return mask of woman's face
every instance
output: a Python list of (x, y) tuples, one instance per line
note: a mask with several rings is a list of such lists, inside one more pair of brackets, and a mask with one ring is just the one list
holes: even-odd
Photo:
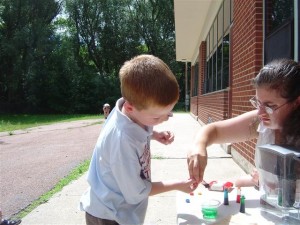
[[(265, 87), (260, 87), (256, 89), (256, 98), (259, 103), (262, 106), (258, 108), (258, 115), (260, 119), (264, 125), (265, 126), (271, 129), (282, 129), (282, 126), (285, 120), (288, 119), (288, 116), (292, 109), (292, 102), (288, 103), (286, 99), (281, 97), (277, 90), (270, 89)], [(273, 109), (273, 113), (272, 114), (268, 114), (263, 106), (269, 107), (269, 108)]]

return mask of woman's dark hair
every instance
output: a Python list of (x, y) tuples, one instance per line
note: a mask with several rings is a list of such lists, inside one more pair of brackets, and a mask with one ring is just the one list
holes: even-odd
[(283, 129), (282, 132), (284, 140), (284, 143), (282, 144), (295, 147), (300, 153), (300, 106), (298, 105), (296, 109), (289, 114), (288, 118), (283, 125)]
[(292, 60), (288, 59), (282, 59), (278, 60), (275, 60), (266, 65), (262, 68), (257, 76), (253, 79), (253, 83), (255, 87), (267, 86), (271, 89), (278, 90), (282, 97), (287, 99), (288, 101), (292, 101), (296, 99), (300, 94), (300, 64)]
[[(255, 87), (266, 87), (278, 91), (283, 98), (287, 99), (288, 102), (292, 102), (296, 100), (300, 95), (300, 64), (290, 59), (278, 59), (280, 60), (275, 60), (269, 63), (262, 68), (257, 76), (253, 79), (253, 83)], [(295, 146), (300, 149), (300, 107), (299, 103), (295, 103), (294, 109), (287, 118), (288, 118), (283, 125), (283, 129), (282, 133), (285, 140), (284, 143), (286, 145), (290, 145)]]

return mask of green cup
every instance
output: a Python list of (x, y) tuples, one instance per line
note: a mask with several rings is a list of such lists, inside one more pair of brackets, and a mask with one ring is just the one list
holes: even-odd
[(212, 199), (204, 201), (202, 204), (201, 203), (203, 218), (206, 219), (216, 219), (218, 215), (218, 208), (220, 204), (220, 201)]

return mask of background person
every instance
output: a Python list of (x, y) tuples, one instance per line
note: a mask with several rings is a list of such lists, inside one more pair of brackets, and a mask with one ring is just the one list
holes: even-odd
[(111, 109), (109, 104), (107, 103), (106, 102), (103, 106), (103, 111), (105, 119), (107, 119), (107, 118), (109, 114)]
[(164, 144), (169, 144), (173, 142), (175, 136), (170, 131), (158, 132), (153, 131), (153, 126), (157, 125), (167, 120), (172, 114), (172, 109), (177, 102), (179, 97), (179, 89), (177, 81), (175, 77), (169, 68), (163, 61), (156, 57), (149, 55), (140, 55), (126, 62), (121, 68), (119, 73), (122, 97), (116, 103), (114, 108), (102, 129), (92, 156), (87, 178), (90, 188), (83, 194), (80, 204), (82, 210), (86, 211), (86, 225), (121, 224), (143, 224), (145, 217), (149, 196), (172, 190), (177, 190), (189, 193), (196, 188), (192, 185), (194, 181), (189, 179), (154, 182), (151, 181), (151, 172), (150, 163), (151, 159), (150, 146), (150, 140), (153, 139)]

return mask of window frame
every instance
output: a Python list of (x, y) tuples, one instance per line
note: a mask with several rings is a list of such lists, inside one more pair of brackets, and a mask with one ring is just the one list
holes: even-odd
[[(224, 0), (221, 5), (215, 18), (213, 23), (210, 28), (208, 34), (206, 38), (206, 66), (204, 78), (203, 90), (203, 94), (205, 94), (221, 90), (228, 88), (229, 84), (229, 54), (230, 35), (229, 37), (230, 26), (233, 20), (232, 15), (233, 4), (233, 0)], [(225, 15), (229, 16), (228, 22), (225, 25)], [(226, 62), (223, 61), (226, 60)]]

